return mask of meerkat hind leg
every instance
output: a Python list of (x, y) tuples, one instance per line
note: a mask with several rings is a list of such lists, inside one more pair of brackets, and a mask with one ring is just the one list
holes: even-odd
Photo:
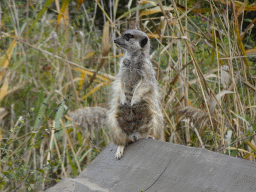
[(116, 156), (117, 159), (119, 160), (123, 155), (125, 146), (119, 145), (117, 149)]

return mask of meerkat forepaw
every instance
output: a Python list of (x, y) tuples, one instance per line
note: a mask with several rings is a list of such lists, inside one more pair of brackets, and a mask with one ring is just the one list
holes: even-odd
[(123, 156), (124, 150), (125, 147), (123, 146), (118, 146), (117, 151), (115, 156), (118, 160)]
[(135, 142), (141, 138), (141, 137), (140, 133), (137, 132), (131, 135), (129, 135), (129, 139), (133, 142)]
[(137, 101), (134, 99), (132, 99), (131, 102), (131, 106), (132, 106), (138, 102), (139, 101)]
[(120, 101), (121, 106), (122, 105), (125, 105), (126, 104), (126, 100), (122, 101)]
[(125, 96), (120, 99), (120, 104), (125, 105), (127, 101), (126, 100)]

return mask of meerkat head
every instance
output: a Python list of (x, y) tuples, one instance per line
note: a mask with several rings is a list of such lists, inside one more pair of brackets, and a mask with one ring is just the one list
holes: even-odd
[(149, 55), (150, 47), (150, 41), (146, 33), (143, 32), (139, 30), (135, 30), (129, 30), (125, 31), (122, 35), (114, 40), (114, 44), (115, 43), (129, 53), (141, 52), (142, 53), (146, 55)]

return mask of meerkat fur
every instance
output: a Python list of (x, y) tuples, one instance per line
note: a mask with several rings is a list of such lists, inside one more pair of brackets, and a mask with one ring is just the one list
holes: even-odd
[(110, 133), (114, 142), (118, 147), (116, 154), (116, 158), (119, 159), (123, 156), (125, 146), (130, 142), (134, 142), (141, 138), (145, 138), (152, 137), (159, 140), (163, 140), (164, 135), (163, 126), (163, 118), (160, 106), (160, 97), (158, 91), (158, 84), (155, 76), (155, 72), (152, 64), (150, 60), (150, 41), (146, 33), (139, 30), (127, 30), (119, 37), (113, 41), (120, 47), (125, 50), (125, 55), (120, 59), (119, 71), (112, 86), (113, 92), (111, 103), (111, 108), (108, 113), (108, 122), (110, 125)]

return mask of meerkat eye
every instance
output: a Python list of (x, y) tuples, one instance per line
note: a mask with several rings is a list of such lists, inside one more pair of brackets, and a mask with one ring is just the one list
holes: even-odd
[(129, 41), (130, 38), (134, 38), (134, 35), (132, 35), (128, 33), (124, 35), (124, 39), (127, 41)]

